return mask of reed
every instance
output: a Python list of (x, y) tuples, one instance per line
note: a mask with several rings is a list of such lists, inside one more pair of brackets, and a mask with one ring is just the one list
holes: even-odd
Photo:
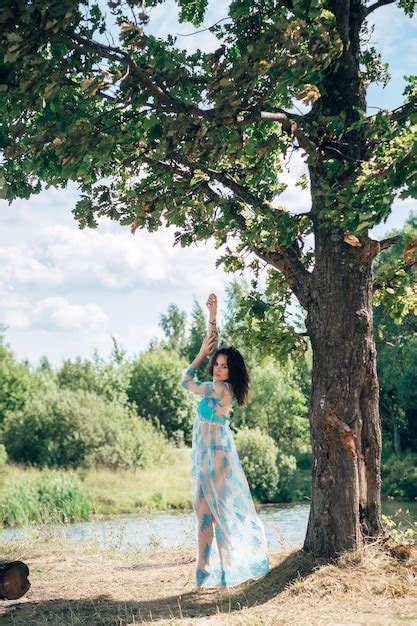
[(34, 522), (68, 522), (88, 519), (93, 511), (93, 503), (89, 493), (74, 474), (48, 471), (39, 476), (34, 482), (24, 482), (14, 485), (8, 489), (0, 499), (0, 513), (3, 526), (24, 526)]

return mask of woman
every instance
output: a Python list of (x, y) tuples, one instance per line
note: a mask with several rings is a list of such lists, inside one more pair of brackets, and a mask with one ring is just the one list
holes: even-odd
[[(192, 481), (193, 505), (196, 518), (197, 546), (196, 579), (197, 589), (237, 585), (245, 580), (258, 578), (269, 572), (269, 565), (264, 528), (256, 512), (248, 484), (240, 462), (228, 423), (228, 418), (233, 400), (241, 407), (247, 402), (249, 379), (243, 359), (239, 351), (232, 347), (217, 349), (218, 337), (216, 322), (217, 300), (215, 294), (211, 294), (207, 302), (209, 313), (208, 331), (198, 354), (182, 376), (181, 385), (202, 398), (198, 406), (193, 430), (192, 453)], [(202, 383), (195, 379), (196, 370), (206, 358), (212, 354), (209, 369), (214, 381)]]

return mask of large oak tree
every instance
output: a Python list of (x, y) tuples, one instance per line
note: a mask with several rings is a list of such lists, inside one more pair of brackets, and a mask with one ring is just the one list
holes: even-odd
[[(175, 225), (180, 245), (211, 238), (231, 248), (221, 257), (226, 268), (235, 271), (248, 263), (256, 273), (261, 262), (271, 267), (265, 298), (253, 298), (254, 325), (267, 335), (270, 345), (298, 340), (294, 331), (268, 336), (268, 320), (283, 323), (291, 292), (306, 312), (306, 330), (314, 352), (310, 417), (313, 452), (312, 503), (305, 548), (321, 556), (332, 556), (380, 534), (380, 461), (381, 433), (378, 406), (378, 386), (372, 316), (372, 261), (391, 241), (377, 242), (368, 236), (368, 229), (389, 215), (395, 196), (416, 196), (416, 77), (408, 77), (403, 105), (393, 111), (381, 110), (369, 116), (366, 111), (366, 89), (371, 82), (387, 80), (385, 67), (369, 40), (368, 16), (393, 0), (232, 0), (224, 19), (209, 29), (218, 39), (218, 48), (211, 53), (182, 51), (173, 36), (161, 39), (149, 34), (148, 21), (158, 0), (108, 0), (107, 12), (118, 31), (115, 41), (100, 5), (72, 0), (3, 0), (0, 10), (0, 77), (1, 116), (0, 141), (5, 154), (0, 174), (4, 198), (10, 201), (39, 192), (44, 184), (63, 187), (70, 179), (78, 182), (82, 195), (73, 212), (81, 227), (95, 227), (101, 215), (139, 229), (157, 230), (161, 225)], [(285, 186), (280, 178), (283, 160), (297, 150), (305, 158), (309, 176), (298, 181), (311, 189), (311, 211), (295, 215), (277, 203)], [(205, 15), (207, 0), (177, 0), (180, 18), (198, 26)], [(416, 6), (414, 0), (399, 0), (397, 9), (411, 16)], [(414, 248), (412, 242), (400, 262), (407, 264)], [(303, 244), (314, 234), (314, 254)], [(296, 101), (305, 103), (305, 113), (296, 112)]]

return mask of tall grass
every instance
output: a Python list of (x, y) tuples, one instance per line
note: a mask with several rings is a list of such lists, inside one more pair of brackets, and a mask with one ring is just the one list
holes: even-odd
[(35, 522), (66, 522), (84, 520), (90, 518), (93, 510), (92, 498), (75, 475), (51, 472), (47, 472), (33, 482), (17, 484), (7, 490), (0, 500), (0, 515), (3, 526), (23, 526)]
[(35, 521), (43, 522), (54, 521), (75, 521), (89, 518), (93, 512), (100, 516), (151, 512), (168, 509), (175, 510), (191, 509), (191, 450), (186, 447), (177, 448), (169, 444), (169, 462), (167, 456), (157, 464), (141, 469), (82, 468), (78, 470), (50, 470), (11, 464), (6, 464), (0, 474), (0, 526), (18, 526), (27, 525)]

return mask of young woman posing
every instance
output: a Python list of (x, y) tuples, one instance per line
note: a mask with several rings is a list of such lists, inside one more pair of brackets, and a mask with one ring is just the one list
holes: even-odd
[[(228, 422), (229, 415), (233, 401), (243, 407), (248, 399), (249, 379), (243, 358), (239, 351), (232, 347), (218, 349), (218, 335), (216, 322), (217, 306), (217, 297), (212, 293), (208, 299), (209, 319), (208, 330), (198, 354), (182, 375), (181, 386), (201, 397), (197, 410), (192, 439), (192, 490), (197, 536), (196, 581), (197, 589), (219, 587), (227, 588), (247, 580), (264, 576), (269, 570), (269, 564), (264, 527), (256, 512), (247, 480), (240, 462)], [(209, 372), (214, 382), (201, 382), (195, 379), (196, 369), (211, 355)]]

